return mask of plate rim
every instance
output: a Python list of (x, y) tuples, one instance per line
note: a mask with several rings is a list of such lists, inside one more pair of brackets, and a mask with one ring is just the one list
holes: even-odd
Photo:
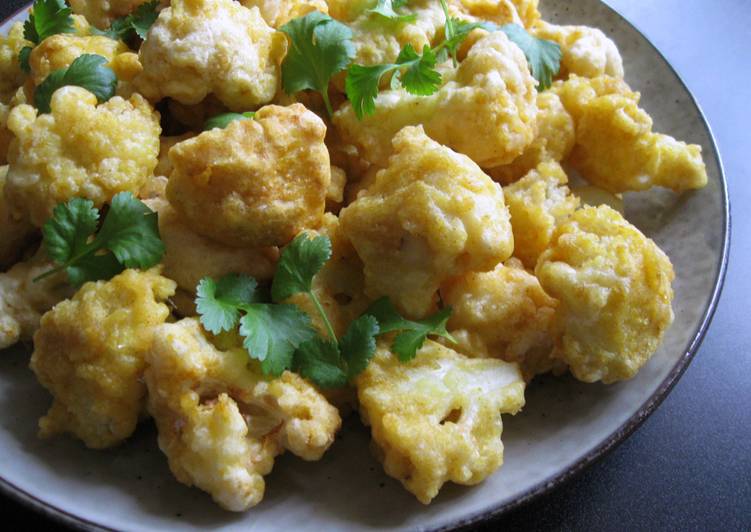
[[(442, 532), (452, 530), (465, 530), (484, 522), (492, 522), (511, 511), (525, 506), (571, 480), (612, 451), (638, 429), (662, 403), (682, 376), (696, 355), (705, 338), (713, 320), (725, 283), (731, 243), (732, 214), (725, 169), (715, 135), (702, 107), (678, 71), (655, 44), (649, 39), (639, 26), (630, 20), (604, 0), (599, 1), (604, 7), (623, 21), (645, 41), (667, 67), (686, 92), (697, 110), (710, 141), (710, 147), (716, 158), (721, 188), (723, 217), (722, 224), (722, 249), (718, 263), (718, 272), (710, 298), (703, 312), (701, 322), (687, 349), (679, 359), (660, 385), (622, 425), (583, 457), (528, 489), (517, 497), (493, 507), (430, 529), (433, 532)], [(6, 496), (46, 517), (72, 528), (89, 531), (111, 531), (116, 530), (72, 513), (43, 500), (13, 484), (0, 475), (0, 494)], [(0, 20), (3, 24), (30, 7), (26, 5)]]

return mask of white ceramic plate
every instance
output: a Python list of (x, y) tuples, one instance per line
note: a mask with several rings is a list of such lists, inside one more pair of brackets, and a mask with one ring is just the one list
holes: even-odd
[(653, 115), (657, 130), (702, 146), (710, 180), (706, 189), (680, 196), (663, 191), (626, 195), (627, 218), (656, 241), (670, 256), (676, 268), (675, 322), (658, 352), (633, 381), (611, 386), (581, 384), (570, 378), (542, 378), (528, 389), (527, 406), (519, 416), (504, 418), (505, 466), (482, 484), (471, 489), (448, 484), (430, 506), (424, 506), (386, 475), (368, 450), (369, 434), (355, 419), (349, 419), (336, 443), (320, 463), (306, 463), (290, 455), (282, 456), (267, 479), (267, 495), (261, 505), (242, 515), (221, 511), (204, 492), (177, 484), (157, 446), (153, 424), (145, 423), (130, 442), (114, 451), (92, 452), (69, 438), (41, 442), (36, 437), (36, 421), (48, 408), (50, 399), (28, 370), (28, 350), (18, 349), (0, 354), (0, 489), (50, 515), (80, 527), (134, 530), (179, 529), (254, 530), (295, 530), (439, 529), (471, 524), (507, 510), (546, 491), (576, 473), (630, 434), (664, 398), (696, 352), (710, 320), (719, 294), (727, 260), (729, 212), (725, 181), (712, 135), (694, 99), (665, 59), (635, 28), (599, 0), (541, 1), (545, 19), (560, 23), (584, 24), (601, 28), (616, 41), (624, 58), (628, 82), (643, 94), (642, 105)]

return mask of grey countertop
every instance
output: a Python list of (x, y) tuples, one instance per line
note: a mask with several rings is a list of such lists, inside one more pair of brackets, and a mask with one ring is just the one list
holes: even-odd
[[(607, 0), (609, 4), (642, 30), (672, 63), (701, 104), (718, 141), (729, 184), (733, 220), (730, 262), (724, 292), (709, 332), (690, 367), (658, 410), (624, 443), (562, 487), (484, 527), (489, 530), (506, 529), (625, 530), (751, 530), (751, 316), (751, 276), (747, 271), (751, 258), (751, 134), (751, 28), (751, 0)], [(51, 526), (45, 519), (0, 496), (0, 514), (6, 527)], [(2, 0), (4, 13), (7, 5), (23, 5), (21, 0)]]

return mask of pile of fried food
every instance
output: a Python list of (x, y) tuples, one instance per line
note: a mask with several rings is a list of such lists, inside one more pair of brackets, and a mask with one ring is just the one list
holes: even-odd
[[(477, 484), (503, 465), (502, 416), (522, 410), (525, 387), (537, 374), (569, 372), (580, 381), (612, 383), (633, 377), (654, 353), (672, 321), (673, 269), (667, 254), (623, 217), (622, 193), (664, 186), (678, 193), (707, 184), (701, 148), (653, 131), (651, 118), (639, 106), (640, 95), (628, 87), (617, 46), (598, 29), (543, 22), (536, 0), (166, 0), (37, 0), (26, 24), (16, 23), (0, 43), (0, 197), (0, 348), (33, 341), (32, 370), (54, 400), (39, 424), (41, 437), (67, 432), (95, 450), (120, 445), (146, 417), (155, 420), (161, 449), (178, 481), (202, 489), (227, 510), (243, 511), (260, 502), (276, 456), (287, 450), (305, 460), (318, 460), (333, 444), (343, 416), (355, 410), (372, 432), (374, 452), (388, 473), (426, 505), (446, 482)], [(568, 186), (575, 173), (587, 183)]]

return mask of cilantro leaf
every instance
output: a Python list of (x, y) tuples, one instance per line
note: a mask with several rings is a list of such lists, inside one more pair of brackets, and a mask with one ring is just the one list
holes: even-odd
[(447, 307), (433, 315), (423, 320), (417, 321), (408, 320), (402, 317), (388, 298), (384, 297), (373, 303), (365, 313), (376, 318), (380, 328), (379, 334), (399, 331), (392, 344), (392, 349), (401, 362), (412, 360), (428, 336), (440, 336), (455, 341), (445, 328), (452, 311), (451, 307)]
[(145, 39), (150, 28), (157, 19), (159, 14), (158, 9), (160, 4), (159, 0), (153, 0), (140, 5), (131, 14), (114, 20), (108, 29), (104, 30), (100, 30), (92, 27), (91, 30), (94, 35), (105, 36), (117, 40), (127, 41), (136, 36)]
[(25, 46), (20, 50), (19, 55), (19, 60), (20, 66), (23, 72), (27, 74), (31, 73), (31, 69), (29, 61), (30, 61), (30, 55), (33, 50), (33, 48), (29, 46)]
[(320, 12), (314, 11), (304, 16), (292, 20), (280, 27), (281, 31), (288, 35), (291, 45), (282, 65), (282, 84), (287, 95), (308, 89), (320, 92), (330, 116), (334, 112), (328, 95), (329, 82), (334, 75), (346, 69), (355, 54), (354, 46), (351, 40), (353, 35), (352, 30), (345, 25)]
[(282, 251), (275, 276), (272, 285), (272, 299), (276, 302), (282, 301), (297, 293), (310, 292), (313, 278), (331, 257), (331, 242), (327, 237), (321, 236), (311, 238), (305, 233), (301, 233), (289, 244)]
[(286, 369), (290, 369), (292, 365), (294, 352), (302, 343), (312, 339), (316, 335), (311, 326), (310, 317), (296, 306), (289, 304), (251, 304), (244, 307), (246, 313), (240, 320), (240, 333), (244, 338), (244, 346), (248, 351), (251, 357), (260, 361), (264, 373), (269, 375), (278, 376)]
[(115, 74), (109, 67), (105, 66), (107, 59), (101, 56), (93, 54), (83, 54), (73, 61), (69, 67), (53, 71), (37, 88), (35, 92), (35, 104), (41, 113), (51, 113), (50, 103), (54, 92), (61, 87), (71, 85), (82, 87), (95, 95), (100, 103), (105, 102), (114, 96), (117, 83), (117, 78)]
[(418, 17), (414, 14), (400, 14), (395, 10), (409, 3), (403, 0), (378, 0), (376, 6), (368, 10), (366, 12), (378, 15), (390, 21), (399, 23), (414, 22)]
[(43, 226), (44, 245), (50, 258), (60, 265), (37, 277), (34, 282), (65, 269), (70, 283), (77, 287), (88, 281), (108, 279), (127, 268), (150, 268), (160, 262), (165, 250), (158, 231), (157, 215), (130, 193), (125, 192), (115, 195), (98, 235), (94, 235), (98, 225), (99, 213), (91, 201), (78, 198), (57, 206), (53, 211), (53, 216)]
[(220, 114), (206, 120), (203, 130), (208, 131), (216, 128), (223, 129), (227, 127), (231, 123), (238, 120), (250, 120), (254, 118), (255, 114), (254, 112), (249, 112), (239, 113), (230, 112), (226, 113)]
[(372, 115), (375, 111), (375, 103), (382, 78), (389, 72), (396, 71), (392, 80), (392, 88), (396, 88), (400, 83), (409, 93), (423, 96), (435, 93), (441, 85), (441, 74), (435, 70), (437, 58), (434, 52), (426, 44), (421, 55), (417, 53), (411, 44), (407, 44), (400, 52), (396, 63), (370, 66), (350, 65), (345, 82), (345, 90), (357, 117), (361, 120), (368, 115)]
[(369, 315), (364, 315), (351, 323), (346, 332), (340, 341), (341, 354), (347, 363), (347, 377), (351, 380), (364, 371), (375, 352), (376, 348), (376, 343), (375, 338), (379, 333), (379, 326), (376, 318)]
[(160, 262), (165, 251), (165, 247), (159, 236), (158, 223), (158, 215), (128, 192), (123, 192), (114, 196), (110, 208), (99, 233), (93, 244), (109, 249), (126, 268), (137, 268), (146, 269)]
[(498, 29), (504, 32), (510, 40), (516, 44), (524, 53), (530, 66), (533, 77), (538, 81), (538, 90), (542, 91), (551, 87), (553, 78), (559, 71), (562, 54), (560, 46), (554, 42), (538, 38), (530, 34), (521, 26), (514, 24), (505, 24)]
[(300, 345), (294, 356), (295, 370), (304, 377), (309, 379), (322, 388), (335, 388), (345, 386), (348, 380), (348, 375), (342, 367), (342, 362), (339, 348), (335, 342), (322, 339), (320, 335)]
[(484, 29), (489, 32), (496, 31), (499, 27), (489, 22), (472, 22), (450, 17), (445, 28), (446, 38), (437, 48), (437, 52), (439, 60), (444, 60), (451, 57), (455, 66), (458, 64), (457, 55), (458, 49), (471, 32), (477, 29)]
[(252, 303), (257, 284), (254, 278), (245, 275), (231, 274), (223, 277), (216, 283), (211, 277), (202, 278), (197, 287), (197, 294), (196, 305), (200, 320), (205, 329), (214, 334), (232, 330), (236, 327), (240, 319), (240, 312), (244, 305)]
[(52, 218), (46, 222), (42, 229), (45, 249), (49, 258), (58, 263), (67, 263), (83, 253), (87, 249), (90, 236), (96, 231), (99, 219), (99, 211), (95, 208), (92, 201), (80, 198), (74, 198), (68, 202), (54, 207)]
[(75, 33), (74, 23), (71, 10), (66, 4), (65, 0), (35, 0), (33, 5), (31, 14), (29, 18), (24, 24), (24, 38), (36, 45), (52, 35), (63, 33)]

